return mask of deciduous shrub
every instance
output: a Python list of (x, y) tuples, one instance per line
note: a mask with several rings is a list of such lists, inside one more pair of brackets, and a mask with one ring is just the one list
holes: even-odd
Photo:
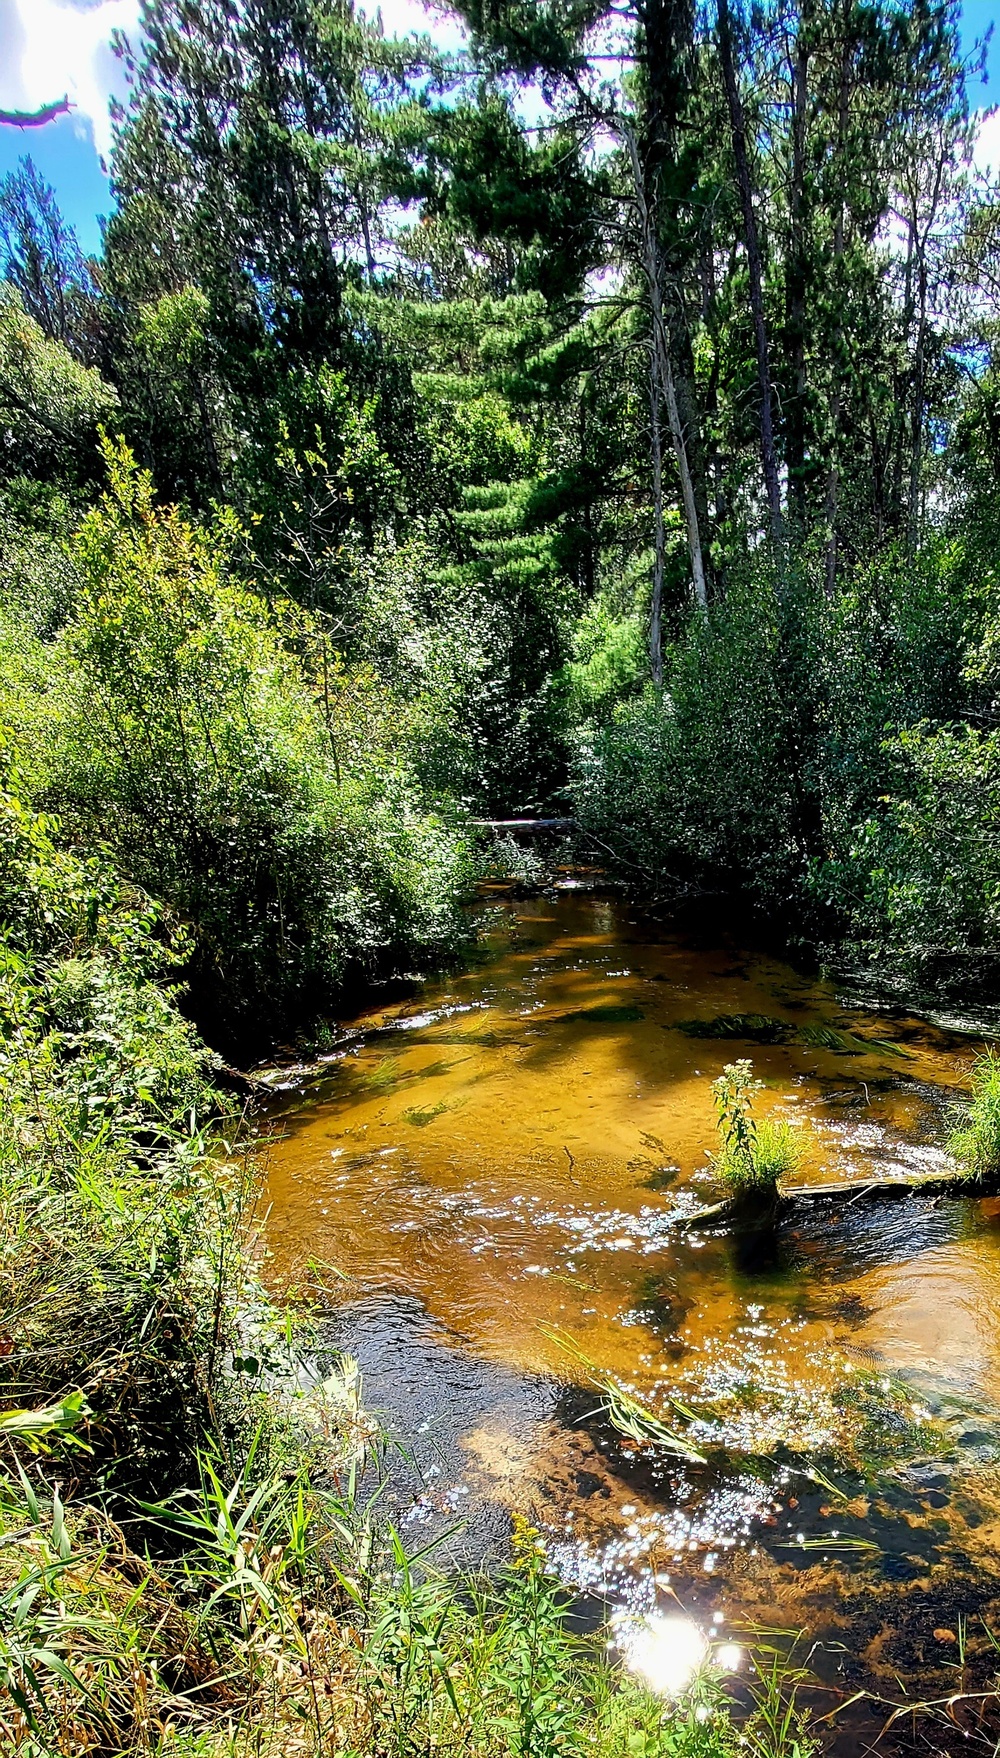
[(48, 687), (35, 697), (35, 739), (22, 718), (21, 739), (34, 746), (28, 777), (36, 797), (57, 809), (74, 835), (109, 847), (120, 870), (175, 910), (191, 927), (190, 979), (198, 1017), (231, 1043), (287, 1029), (350, 972), (372, 973), (397, 960), (441, 955), (460, 933), (459, 905), (471, 871), (469, 845), (456, 819), (426, 809), (405, 748), (403, 719), (369, 673), (348, 673), (308, 615), (290, 606), (277, 612), (227, 573), (227, 554), (236, 532), (228, 518), (211, 531), (193, 528), (176, 509), (157, 506), (149, 477), (137, 469), (126, 447), (108, 444), (109, 489), (83, 522), (74, 546), (81, 587), (77, 612), (52, 653)]
[(628, 868), (665, 890), (684, 886), (741, 889), (763, 903), (790, 895), (802, 866), (796, 774), (788, 756), (794, 729), (780, 674), (777, 607), (772, 593), (735, 584), (709, 621), (695, 617), (673, 656), (662, 693), (649, 685), (641, 696), (627, 696), (610, 718), (582, 726), (576, 739), (574, 802), (581, 825)]
[(0, 1409), (47, 1407), (74, 1394), (86, 1401), (93, 1424), (92, 1452), (80, 1457), (74, 1476), (119, 1493), (127, 1485), (161, 1489), (192, 1455), (212, 1407), (212, 1386), (244, 1288), (230, 1261), (238, 1231), (239, 1181), (224, 1173), (203, 1132), (222, 1104), (212, 1087), (212, 1060), (178, 1010), (170, 987), (186, 954), (185, 940), (151, 899), (120, 881), (99, 861), (81, 859), (58, 844), (56, 823), (26, 808), (9, 786), (0, 796), (0, 1015)]

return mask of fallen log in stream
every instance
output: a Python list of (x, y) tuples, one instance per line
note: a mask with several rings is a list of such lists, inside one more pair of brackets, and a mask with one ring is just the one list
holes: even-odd
[(847, 1198), (851, 1202), (899, 1197), (915, 1193), (931, 1196), (961, 1196), (979, 1198), (1000, 1194), (1000, 1179), (988, 1182), (957, 1172), (948, 1174), (902, 1174), (881, 1178), (858, 1178), (807, 1185), (779, 1186), (773, 1196), (755, 1195), (730, 1196), (673, 1219), (673, 1225), (685, 1230), (705, 1225), (778, 1218), (800, 1203)]

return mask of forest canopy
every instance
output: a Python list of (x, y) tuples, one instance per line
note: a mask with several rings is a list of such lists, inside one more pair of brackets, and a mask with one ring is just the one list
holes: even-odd
[(663, 898), (727, 894), (804, 942), (892, 959), (904, 974), (962, 987), (993, 981), (1000, 897), (997, 518), (1000, 195), (973, 163), (982, 54), (962, 57), (956, 6), (919, 0), (833, 0), (700, 10), (682, 0), (488, 0), (453, 8), (468, 47), (445, 54), (426, 35), (397, 39), (345, 0), (149, 0), (138, 40), (117, 44), (130, 92), (115, 121), (112, 203), (100, 259), (87, 260), (30, 158), (0, 186), (0, 398), (7, 740), (24, 796), (179, 914), (194, 933), (190, 979), (199, 1016), (235, 1036), (309, 1008), (348, 977), (447, 948), (474, 865), (472, 819), (562, 814), (608, 865)]

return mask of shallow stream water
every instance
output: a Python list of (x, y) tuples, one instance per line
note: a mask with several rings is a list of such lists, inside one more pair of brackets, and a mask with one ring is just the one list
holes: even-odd
[[(622, 1649), (666, 1690), (682, 1672), (685, 1640), (722, 1642), (733, 1666), (760, 1629), (804, 1633), (795, 1653), (817, 1679), (810, 1698), (838, 1753), (864, 1750), (900, 1705), (988, 1687), (1000, 1664), (1000, 1502), (1000, 1203), (916, 1195), (872, 1202), (856, 1194), (794, 1205), (776, 1226), (677, 1228), (678, 1215), (713, 1200), (711, 1083), (726, 1063), (748, 1056), (766, 1087), (758, 1103), (802, 1130), (802, 1183), (948, 1168), (944, 1142), (980, 1039), (902, 1011), (879, 1012), (759, 950), (673, 931), (617, 899), (571, 886), (547, 898), (494, 905), (481, 956), (468, 971), (352, 1021), (319, 1066), (274, 1077), (279, 1107), (267, 1186), (269, 1273), (282, 1287), (325, 1289), (329, 1342), (359, 1359), (368, 1403), (408, 1448), (396, 1492), (398, 1519), (416, 1544), (438, 1536), (443, 1556), (486, 1561), (503, 1551), (515, 1513), (541, 1528), (553, 1566), (583, 1602), (619, 1615)], [(958, 1751), (1000, 1737), (1000, 1708), (990, 1697), (890, 1722), (882, 1751)]]

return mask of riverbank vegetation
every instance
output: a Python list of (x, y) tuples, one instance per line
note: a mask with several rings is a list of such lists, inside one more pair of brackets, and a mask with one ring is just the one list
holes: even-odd
[(3, 423), (4, 717), (29, 796), (190, 925), (190, 1005), (214, 1035), (257, 1046), (319, 1008), (335, 986), (447, 953), (472, 872), (469, 817), (573, 816), (590, 851), (660, 898), (726, 894), (796, 939), (930, 985), (990, 992), (997, 953), (995, 443), (997, 193), (974, 165), (976, 58), (962, 59), (954, 8), (940, 4), (705, 15), (647, 0), (626, 17), (601, 5), (460, 7), (470, 52), (443, 54), (424, 36), (394, 40), (349, 8), (292, 0), (271, 15), (161, 0), (124, 58), (132, 94), (116, 126), (112, 209), (100, 262), (87, 262), (31, 163), (3, 183), (0, 419)]
[(0, 802), (4, 1031), (0, 1046), (0, 1741), (23, 1758), (98, 1753), (197, 1758), (322, 1752), (589, 1753), (725, 1758), (734, 1738), (711, 1667), (675, 1711), (636, 1684), (615, 1685), (602, 1643), (571, 1632), (565, 1596), (547, 1573), (535, 1533), (519, 1528), (511, 1567), (497, 1579), (455, 1578), (412, 1564), (383, 1507), (385, 1443), (363, 1407), (357, 1371), (345, 1360), (320, 1380), (257, 1281), (252, 1168), (225, 1142), (240, 1120), (214, 1082), (227, 1073), (180, 1012), (175, 980), (189, 953), (184, 929), (160, 903), (64, 845), (65, 829), (8, 791)]
[[(353, 987), (453, 957), (483, 855), (474, 821), (546, 813), (575, 820), (580, 850), (659, 899), (720, 897), (809, 947), (923, 984), (995, 1001), (1000, 899), (1000, 571), (997, 542), (1000, 197), (974, 164), (973, 79), (949, 1), (741, 8), (648, 1), (456, 4), (469, 48), (445, 54), (425, 35), (396, 39), (341, 0), (147, 0), (141, 38), (118, 45), (131, 93), (115, 122), (111, 211), (99, 260), (87, 260), (30, 159), (0, 184), (0, 1456), (0, 1730), (20, 1753), (383, 1751), (724, 1753), (732, 1738), (712, 1696), (668, 1715), (575, 1644), (527, 1536), (504, 1583), (459, 1589), (414, 1577), (359, 1492), (358, 1411), (335, 1382), (299, 1401), (292, 1347), (259, 1287), (230, 1063), (307, 1032)], [(734, 1185), (787, 1172), (795, 1144), (729, 1094), (723, 1171)], [(961, 1152), (973, 1171), (997, 1168), (995, 1064), (981, 1069)]]
[(976, 1061), (970, 1075), (971, 1105), (959, 1114), (949, 1145), (958, 1165), (971, 1177), (983, 1181), (995, 1180), (1000, 1174), (1000, 1057), (989, 1047)]

